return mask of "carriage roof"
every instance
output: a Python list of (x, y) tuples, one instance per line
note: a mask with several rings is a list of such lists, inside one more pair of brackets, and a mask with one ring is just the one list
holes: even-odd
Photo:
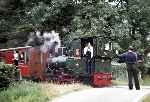
[(101, 39), (102, 38), (107, 39), (111, 39), (111, 37), (98, 35), (92, 35), (88, 36), (84, 35), (86, 36), (82, 36), (74, 38), (73, 40), (84, 39), (90, 38), (94, 39), (98, 38)]
[(4, 49), (0, 49), (0, 51), (6, 51), (15, 50), (22, 49), (31, 48), (33, 46), (26, 46), (24, 47), (20, 47), (12, 48)]

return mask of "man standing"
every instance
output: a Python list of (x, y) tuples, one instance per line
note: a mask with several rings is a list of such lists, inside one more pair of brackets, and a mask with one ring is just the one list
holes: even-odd
[(14, 63), (16, 67), (18, 67), (19, 57), (19, 52), (15, 50), (14, 53)]
[(132, 78), (133, 80), (134, 78), (134, 82), (136, 90), (140, 90), (140, 87), (138, 77), (137, 61), (138, 60), (137, 55), (137, 54), (138, 53), (134, 52), (134, 48), (131, 46), (130, 46), (127, 52), (126, 52), (119, 56), (120, 58), (124, 58), (124, 60), (127, 66), (128, 78), (128, 85), (130, 90), (134, 89), (133, 88)]
[(84, 49), (84, 55), (86, 58), (86, 72), (90, 75), (94, 72), (93, 63), (93, 47), (90, 43), (90, 41)]

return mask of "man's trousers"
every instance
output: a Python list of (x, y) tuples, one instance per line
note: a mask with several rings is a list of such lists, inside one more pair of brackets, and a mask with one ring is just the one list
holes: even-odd
[(140, 90), (140, 87), (138, 77), (138, 73), (137, 64), (133, 63), (135, 64), (131, 63), (133, 64), (127, 64), (128, 80), (128, 83), (129, 89), (133, 89), (133, 84), (132, 80), (134, 79), (134, 82), (136, 90)]
[(92, 75), (93, 74), (95, 69), (94, 68), (94, 61), (92, 60), (87, 59), (86, 62), (86, 72), (90, 75)]

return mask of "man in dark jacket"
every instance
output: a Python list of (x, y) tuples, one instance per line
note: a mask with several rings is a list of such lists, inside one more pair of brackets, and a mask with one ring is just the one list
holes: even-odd
[(130, 46), (127, 52), (126, 52), (119, 56), (120, 58), (124, 59), (125, 62), (127, 66), (128, 78), (128, 85), (130, 90), (134, 89), (133, 88), (133, 85), (132, 80), (134, 77), (134, 81), (136, 90), (140, 90), (140, 87), (138, 78), (138, 74), (137, 61), (138, 59), (136, 51), (135, 53), (133, 48), (134, 47)]

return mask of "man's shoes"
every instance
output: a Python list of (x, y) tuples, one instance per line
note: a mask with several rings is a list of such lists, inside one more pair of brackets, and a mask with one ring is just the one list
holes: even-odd
[(140, 90), (140, 88), (136, 88), (136, 90)]
[(133, 86), (129, 86), (129, 90), (132, 90), (133, 88)]
[(136, 88), (135, 86), (136, 90), (140, 90), (140, 86), (136, 86)]

